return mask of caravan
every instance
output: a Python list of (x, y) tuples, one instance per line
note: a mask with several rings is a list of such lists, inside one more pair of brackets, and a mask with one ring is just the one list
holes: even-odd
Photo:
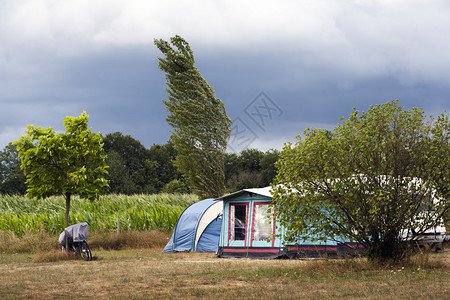
[(223, 219), (217, 255), (221, 257), (262, 258), (268, 259), (275, 258), (285, 258), (316, 257), (329, 256), (333, 257), (342, 256), (363, 247), (353, 242), (340, 243), (330, 240), (319, 242), (314, 242), (310, 240), (292, 245), (286, 244), (283, 238), (285, 230), (282, 226), (277, 226), (276, 219), (271, 212), (272, 196), (270, 192), (270, 187), (263, 188), (245, 189), (220, 198), (223, 202)]

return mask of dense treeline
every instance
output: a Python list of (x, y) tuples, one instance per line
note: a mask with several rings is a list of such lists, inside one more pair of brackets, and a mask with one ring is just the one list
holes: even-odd
[[(148, 148), (144, 147), (141, 142), (128, 135), (117, 132), (103, 135), (104, 149), (107, 155), (109, 188), (108, 193), (123, 194), (150, 194), (162, 192), (173, 193), (189, 193), (190, 189), (184, 180), (182, 174), (178, 171), (173, 162), (177, 153), (172, 143), (161, 144), (155, 144)], [(280, 151), (272, 150), (265, 152), (255, 149), (247, 149), (239, 153), (226, 153), (225, 158), (225, 184), (227, 192), (231, 192), (244, 188), (250, 188), (266, 186), (270, 184), (276, 173), (275, 165)], [(9, 143), (0, 153), (0, 194), (26, 194), (25, 176), (20, 168), (20, 161), (18, 157), (16, 147)]]
[[(136, 194), (141, 193), (150, 194), (168, 190), (166, 185), (175, 180), (181, 181), (181, 175), (173, 164), (176, 152), (173, 146), (170, 142), (163, 145), (154, 145), (147, 149), (137, 140), (128, 135), (123, 136), (120, 132), (104, 135), (104, 149), (107, 155), (108, 174), (107, 178), (110, 186), (109, 193)], [(187, 186), (180, 184), (177, 190), (172, 190), (167, 192), (187, 192)]]
[(0, 194), (25, 194), (26, 190), (25, 180), (26, 180), (25, 176), (23, 172), (20, 168), (20, 160), (18, 156), (18, 151), (16, 150), (16, 146), (10, 143), (0, 152)]
[(227, 153), (225, 157), (225, 175), (226, 181), (225, 183), (227, 192), (231, 192), (246, 188), (264, 187), (270, 185), (276, 174), (276, 170), (275, 163), (278, 159), (279, 155), (279, 151), (275, 150), (270, 150), (265, 152), (255, 149), (244, 149), (240, 154), (231, 153)]

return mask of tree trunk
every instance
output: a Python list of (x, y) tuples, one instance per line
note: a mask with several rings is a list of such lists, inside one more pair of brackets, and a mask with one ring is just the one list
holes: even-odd
[(65, 220), (65, 226), (68, 227), (69, 225), (69, 217), (71, 194), (68, 193), (64, 195), (66, 202)]
[[(66, 202), (65, 222), (66, 229), (69, 225), (69, 220), (70, 202), (71, 194), (69, 193), (64, 194), (64, 195)], [(69, 241), (67, 235), (66, 236), (65, 240), (66, 244), (66, 252), (69, 253)]]
[(384, 265), (387, 264), (393, 264), (397, 263), (404, 257), (405, 253), (405, 244), (398, 237), (398, 233), (394, 234), (390, 233), (392, 234), (387, 234), (381, 238), (377, 238), (372, 241), (369, 245), (368, 250), (368, 258), (372, 263)]

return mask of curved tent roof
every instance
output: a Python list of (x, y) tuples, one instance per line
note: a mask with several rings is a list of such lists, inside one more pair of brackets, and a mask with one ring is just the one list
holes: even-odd
[(170, 240), (162, 252), (179, 252), (186, 251), (209, 252), (216, 252), (218, 247), (222, 218), (223, 202), (213, 199), (207, 199), (194, 203), (185, 209), (178, 220), (172, 236)]

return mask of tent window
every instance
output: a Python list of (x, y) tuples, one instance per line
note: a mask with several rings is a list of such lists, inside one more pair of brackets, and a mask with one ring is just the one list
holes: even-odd
[(252, 234), (253, 238), (253, 241), (266, 241), (273, 237), (273, 219), (269, 211), (269, 204), (256, 204), (254, 207), (254, 213), (253, 230)]
[(247, 219), (247, 205), (231, 205), (230, 208), (230, 240), (237, 240), (235, 241), (245, 240), (245, 235)]

